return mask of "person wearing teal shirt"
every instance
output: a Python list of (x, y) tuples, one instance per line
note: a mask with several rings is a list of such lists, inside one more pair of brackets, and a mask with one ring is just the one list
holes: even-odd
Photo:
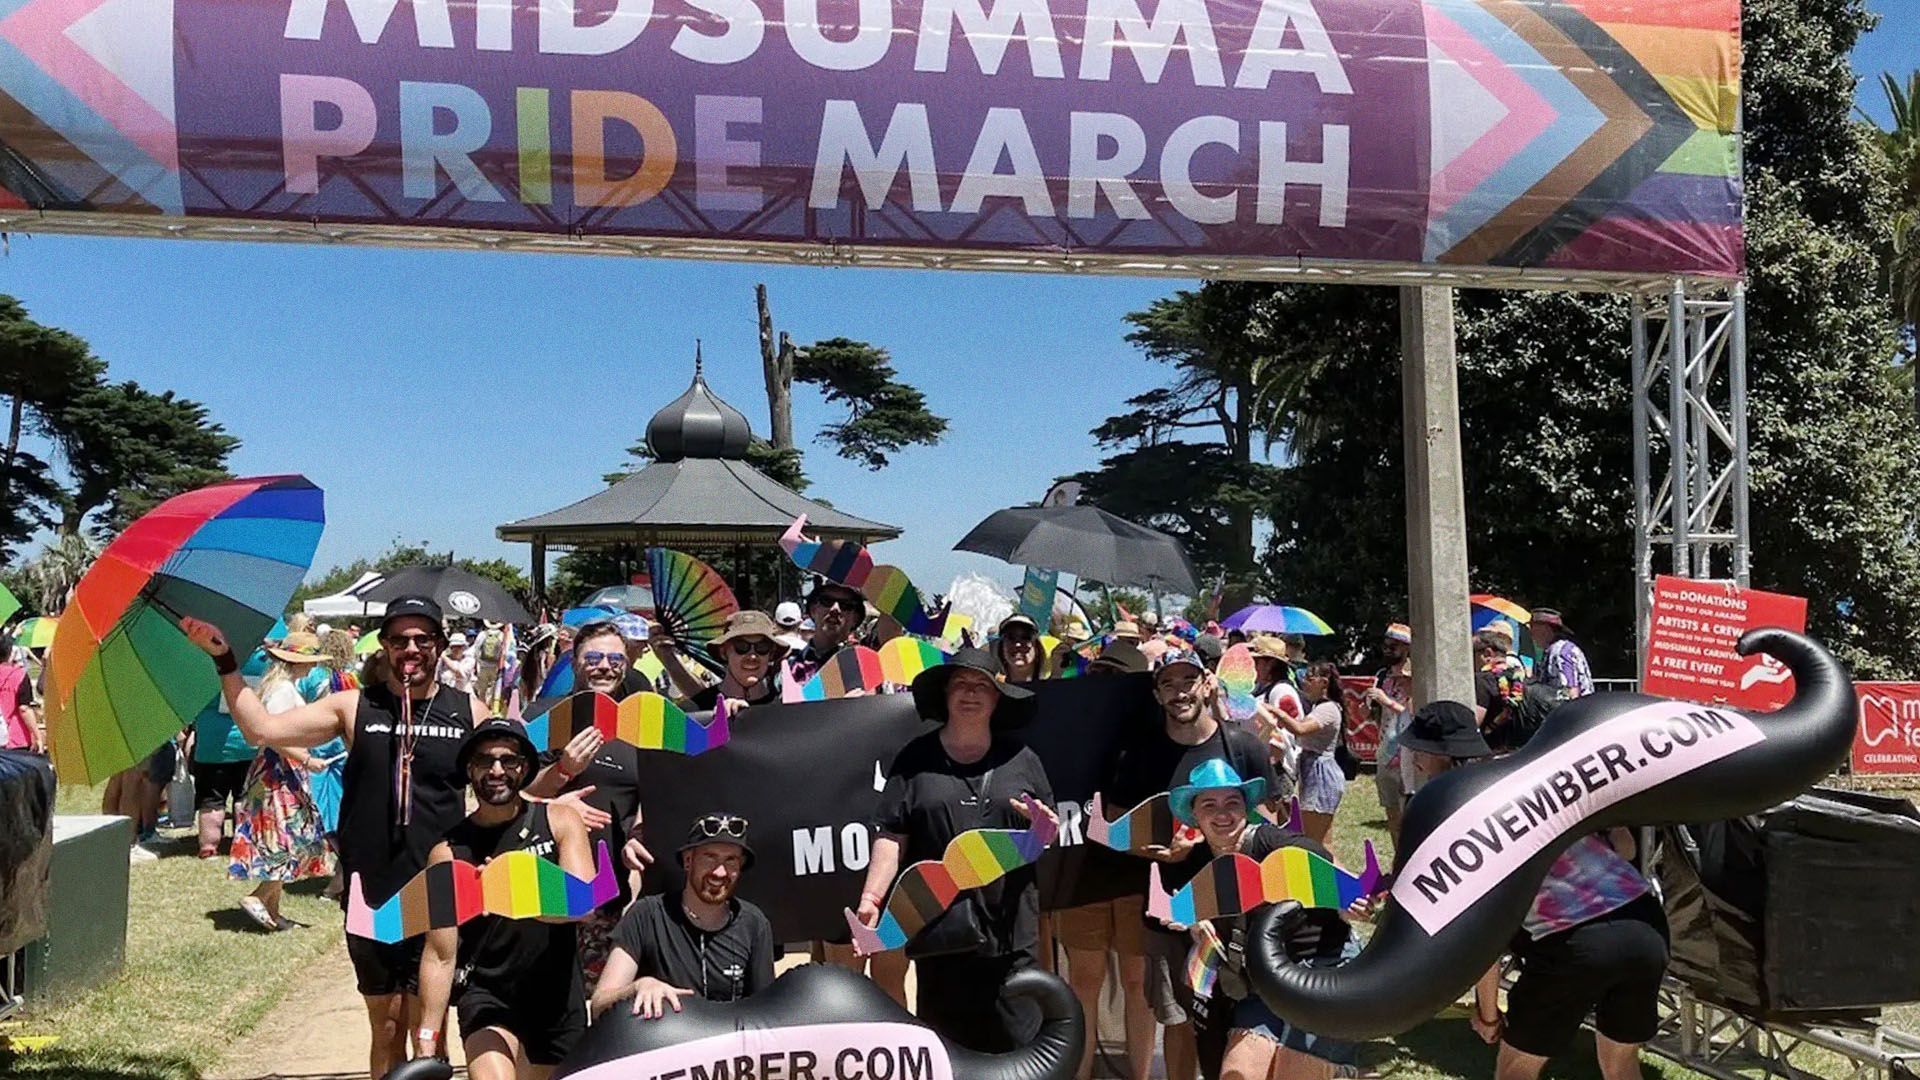
[[(203, 859), (216, 857), (225, 831), (228, 808), (243, 793), (248, 770), (257, 750), (246, 741), (227, 710), (223, 699), (218, 696), (194, 718), (194, 747), (189, 768), (195, 791), (199, 840), (198, 856)], [(256, 688), (267, 667), (268, 659), (263, 650), (255, 650), (242, 667), (240, 675)]]

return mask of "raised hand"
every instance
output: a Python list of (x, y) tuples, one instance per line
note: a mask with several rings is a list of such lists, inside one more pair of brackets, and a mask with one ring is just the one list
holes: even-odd
[(217, 657), (231, 652), (231, 647), (220, 630), (209, 622), (191, 617), (182, 617), (179, 623), (181, 629), (188, 640), (210, 656)]

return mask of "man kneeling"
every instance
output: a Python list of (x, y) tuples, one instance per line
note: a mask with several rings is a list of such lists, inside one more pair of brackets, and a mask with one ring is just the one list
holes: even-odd
[[(576, 929), (572, 922), (481, 915), (458, 928), (430, 930), (420, 966), (422, 1025), (415, 1033), (416, 1057), (436, 1055), (450, 999), (458, 1013), (471, 1080), (543, 1080), (573, 1047), (586, 1028), (584, 993), (578, 973)], [(475, 727), (458, 750), (458, 764), (468, 777), (479, 806), (432, 849), (429, 865), (458, 859), (477, 865), (514, 850), (527, 850), (556, 862), (575, 879), (591, 880), (597, 871), (585, 823), (569, 805), (529, 802), (520, 795), (536, 768), (537, 752), (519, 721), (492, 718)]]
[(753, 853), (746, 841), (747, 819), (731, 814), (713, 813), (696, 820), (679, 852), (687, 883), (678, 895), (650, 895), (630, 907), (613, 933), (614, 948), (590, 1002), (595, 1018), (618, 1001), (633, 997), (633, 1014), (652, 1019), (680, 1009), (680, 997), (691, 994), (716, 1002), (733, 1002), (762, 990), (772, 983), (775, 948), (770, 922), (754, 904), (734, 898), (743, 873), (753, 862)]

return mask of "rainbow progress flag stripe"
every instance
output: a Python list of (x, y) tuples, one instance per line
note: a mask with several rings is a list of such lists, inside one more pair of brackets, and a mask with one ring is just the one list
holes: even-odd
[(1381, 876), (1376, 854), (1370, 842), (1366, 846), (1366, 872), (1356, 877), (1317, 854), (1300, 847), (1283, 847), (1258, 862), (1238, 852), (1212, 860), (1194, 879), (1170, 897), (1164, 889), (1158, 862), (1150, 870), (1148, 913), (1166, 922), (1189, 926), (1203, 920), (1244, 914), (1266, 904), (1290, 900), (1306, 906), (1341, 910), (1375, 891)]
[(944, 632), (949, 609), (931, 612), (924, 605), (919, 592), (904, 572), (890, 565), (875, 565), (871, 556), (862, 546), (851, 541), (822, 541), (803, 536), (806, 517), (802, 515), (796, 518), (780, 540), (781, 546), (798, 567), (858, 591), (881, 611), (892, 617), (910, 634), (939, 638)]
[(1034, 820), (1030, 828), (1022, 830), (978, 829), (965, 832), (951, 840), (940, 861), (926, 860), (909, 866), (896, 881), (876, 927), (865, 927), (850, 909), (845, 912), (857, 954), (863, 956), (902, 947), (951, 905), (960, 892), (990, 884), (1011, 871), (1033, 864), (1057, 834), (1058, 824), (1040, 812), (1040, 805), (1029, 796), (1026, 801)]
[(606, 739), (625, 742), (638, 749), (667, 751), (694, 756), (725, 745), (729, 737), (729, 718), (724, 699), (720, 701), (708, 723), (704, 726), (669, 699), (651, 692), (636, 693), (619, 702), (604, 694), (581, 690), (559, 701), (550, 709), (526, 723), (529, 738), (541, 749), (562, 748), (574, 735), (590, 727), (598, 729)]
[(618, 895), (617, 879), (606, 842), (597, 844), (597, 871), (591, 882), (575, 878), (557, 864), (525, 850), (510, 851), (491, 860), (483, 868), (459, 859), (426, 867), (377, 909), (367, 906), (359, 873), (351, 876), (346, 926), (349, 934), (391, 944), (437, 929), (455, 928), (482, 914), (515, 919), (542, 918), (581, 918)]
[(1134, 807), (1118, 819), (1110, 822), (1106, 820), (1103, 798), (1097, 791), (1090, 803), (1087, 821), (1087, 836), (1090, 841), (1114, 850), (1143, 856), (1150, 847), (1164, 847), (1172, 842), (1174, 825), (1168, 792), (1153, 796)]

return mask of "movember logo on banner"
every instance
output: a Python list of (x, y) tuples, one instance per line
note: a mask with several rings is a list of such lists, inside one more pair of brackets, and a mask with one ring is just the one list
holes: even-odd
[[(721, 750), (696, 757), (642, 752), (639, 773), (647, 838), (658, 859), (643, 883), (647, 893), (677, 889), (683, 884), (679, 860), (671, 856), (695, 818), (715, 810), (745, 815), (757, 862), (744, 877), (739, 895), (764, 909), (779, 941), (847, 940), (843, 909), (856, 905), (871, 855), (872, 823), (887, 769), (902, 746), (935, 725), (918, 718), (910, 693), (751, 707), (730, 720), (730, 740)], [(1135, 675), (1036, 683), (1036, 719), (1016, 733), (1040, 757), (1054, 789), (1061, 826), (1059, 837), (1038, 866), (1043, 907), (1058, 909), (1144, 891), (1146, 864), (1085, 842), (1085, 804), (1110, 772), (1125, 740), (1159, 722), (1147, 676)]]
[(931, 1029), (907, 1023), (835, 1023), (776, 1028), (745, 1029), (737, 1033), (713, 1036), (572, 1071), (568, 1080), (953, 1080), (954, 1073), (945, 1050)]
[(1632, 709), (1579, 735), (1464, 804), (1427, 836), (1407, 859), (1392, 891), (1395, 901), (1429, 933), (1437, 933), (1492, 888), (1584, 819), (1641, 791), (1763, 741), (1764, 735), (1749, 718), (1729, 710), (1663, 702)]

